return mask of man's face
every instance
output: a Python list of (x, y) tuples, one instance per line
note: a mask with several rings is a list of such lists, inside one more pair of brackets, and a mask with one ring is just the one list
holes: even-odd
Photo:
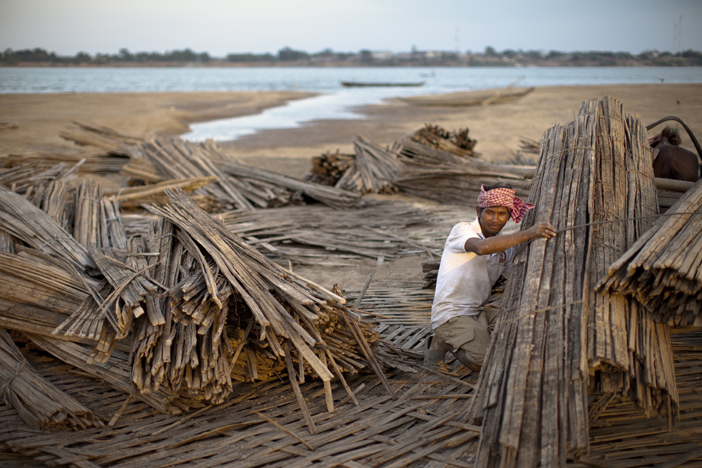
[(483, 209), (477, 208), (476, 209), (482, 231), (486, 238), (494, 236), (500, 232), (510, 218), (510, 210), (506, 207), (496, 206), (494, 207), (488, 207)]

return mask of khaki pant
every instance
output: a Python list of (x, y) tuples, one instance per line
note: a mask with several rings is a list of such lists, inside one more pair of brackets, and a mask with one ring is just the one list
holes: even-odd
[(497, 320), (498, 314), (496, 309), (483, 310), (479, 315), (453, 317), (446, 322), (435, 329), (434, 334), (439, 340), (452, 346), (454, 355), (460, 348), (464, 350), (469, 358), (478, 365), (482, 365), (486, 354), (490, 339), (490, 331), (489, 326), (494, 324)]

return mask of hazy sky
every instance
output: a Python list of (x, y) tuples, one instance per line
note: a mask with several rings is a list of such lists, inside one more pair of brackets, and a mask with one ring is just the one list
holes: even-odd
[(312, 53), (328, 48), (338, 52), (355, 52), (364, 49), (400, 52), (413, 49), (484, 52), (486, 45), (498, 50), (624, 51), (636, 54), (646, 50), (672, 51), (702, 50), (702, 0), (432, 0), (66, 0), (0, 0), (0, 50), (10, 49), (42, 48), (60, 55), (73, 55), (79, 52), (115, 54), (123, 47), (135, 52), (163, 52), (188, 48), (217, 57), (239, 52), (274, 53), (285, 46)]

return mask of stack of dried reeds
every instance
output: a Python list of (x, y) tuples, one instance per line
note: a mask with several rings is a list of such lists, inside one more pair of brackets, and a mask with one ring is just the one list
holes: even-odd
[[(181, 191), (168, 193), (173, 206), (150, 209), (158, 216), (147, 235), (126, 237), (115, 201), (101, 196), (101, 186), (85, 181), (77, 187), (71, 208), (71, 232), (59, 229), (55, 220), (21, 197), (5, 189), (0, 200), (3, 229), (35, 248), (20, 247), (19, 254), (3, 253), (0, 281), (4, 284), (0, 301), (0, 324), (26, 333), (39, 347), (122, 390), (131, 392), (129, 381), (138, 389), (134, 395), (162, 411), (175, 404), (182, 408), (192, 407), (191, 399), (219, 403), (232, 391), (232, 381), (266, 380), (288, 371), (294, 390), (305, 374), (321, 378), (326, 383), (328, 408), (333, 411), (330, 382), (334, 375), (343, 380), (343, 372), (356, 372), (370, 367), (383, 378), (381, 363), (375, 358), (373, 348), (378, 336), (346, 303), (339, 293), (331, 292), (273, 263), (203, 211)], [(40, 250), (53, 236), (62, 241), (44, 253)], [(126, 368), (125, 345), (134, 359)]]
[(41, 188), (45, 185), (57, 180), (61, 180), (65, 182), (72, 180), (75, 176), (82, 164), (80, 161), (75, 164), (62, 163), (56, 164), (46, 167), (37, 168), (36, 164), (28, 163), (18, 164), (8, 169), (0, 170), (0, 184), (18, 193), (24, 194), (33, 189)]
[(279, 203), (267, 202), (266, 206), (288, 205), (302, 196), (306, 197), (337, 209), (341, 209), (360, 205), (361, 201), (358, 193), (349, 191), (312, 182), (308, 182), (267, 171), (235, 161), (230, 161), (223, 166), (223, 171), (239, 180), (255, 181), (259, 183), (268, 183), (272, 187), (288, 190), (284, 196), (279, 198)]
[(327, 169), (326, 165), (318, 164), (314, 173), (315, 180), (337, 180), (336, 187), (362, 193), (392, 193), (398, 191), (447, 204), (469, 204), (479, 194), (481, 183), (509, 182), (522, 197), (527, 195), (530, 182), (524, 179), (524, 173), (533, 170), (533, 166), (523, 165), (490, 163), (477, 160), (473, 148), (477, 142), (468, 137), (468, 128), (452, 133), (437, 127), (428, 125), (418, 131), (403, 138), (385, 149), (359, 136), (354, 142), (355, 156), (351, 165), (340, 177), (338, 168), (332, 164), (332, 169)]
[(2, 162), (3, 166), (8, 169), (13, 169), (22, 168), (31, 172), (40, 173), (48, 170), (62, 163), (70, 167), (78, 165), (78, 173), (83, 174), (118, 174), (129, 161), (127, 157), (112, 156), (92, 150), (90, 151), (85, 151), (74, 154), (54, 153), (25, 153), (4, 155)]
[(17, 347), (8, 333), (0, 328), (0, 384), (3, 400), (17, 411), (21, 418), (31, 427), (36, 430), (65, 428), (72, 429), (85, 429), (89, 427), (103, 427), (104, 423), (101, 418), (92, 413), (89, 409), (39, 375), (25, 358)]
[[(74, 233), (95, 253), (104, 248), (130, 249), (121, 224), (118, 209), (108, 198), (100, 198), (101, 187), (92, 182), (82, 181), (70, 197), (60, 181), (55, 181), (52, 189), (31, 191), (32, 202), (0, 186), (0, 216), (4, 220), (0, 225), (6, 241), (0, 261), (0, 327), (20, 331), (47, 352), (122, 391), (132, 394), (130, 374), (125, 347), (129, 350), (131, 337), (125, 337), (121, 344), (117, 343), (115, 330), (119, 328), (119, 305), (120, 291), (132, 285), (126, 283), (115, 289), (104, 278), (88, 248), (76, 240)], [(160, 411), (174, 410), (167, 405), (175, 396), (157, 392), (150, 395), (135, 394), (136, 398), (145, 401)], [(57, 224), (58, 219), (66, 219), (66, 231)], [(33, 202), (48, 210), (50, 215), (36, 207)], [(82, 327), (70, 328), (82, 319)], [(118, 360), (113, 350), (121, 348)]]
[[(155, 184), (141, 185), (116, 189), (109, 191), (105, 190), (105, 196), (114, 196), (114, 200), (122, 210), (129, 209), (136, 209), (148, 204), (164, 204), (168, 202), (168, 199), (164, 192), (168, 188), (179, 188), (186, 192), (191, 192), (212, 183), (216, 181), (216, 176), (210, 176), (206, 177), (200, 177), (169, 180)], [(203, 209), (210, 207), (205, 197), (192, 194), (192, 198)]]
[(75, 121), (60, 132), (60, 136), (65, 139), (73, 141), (77, 144), (95, 146), (104, 150), (110, 153), (125, 156), (130, 156), (131, 146), (140, 144), (143, 139), (137, 136), (126, 134), (104, 126), (88, 122)]
[(502, 303), (503, 314), (494, 332), (481, 374), (473, 411), (483, 422), (477, 466), (564, 466), (568, 452), (576, 457), (588, 452), (588, 392), (617, 393), (633, 399), (645, 412), (677, 410), (677, 395), (668, 327), (655, 323), (632, 299), (593, 292), (595, 283), (646, 229), (656, 208), (650, 149), (647, 144), (645, 127), (635, 118), (624, 114), (622, 104), (611, 98), (584, 102), (575, 121), (565, 126), (558, 125), (545, 133), (530, 200), (537, 204), (524, 221), (524, 229), (537, 222), (550, 221), (560, 232), (553, 240), (535, 239), (517, 255)]
[(0, 326), (25, 332), (48, 335), (79, 307), (89, 294), (88, 290), (79, 276), (72, 273), (66, 262), (62, 264), (40, 251), (27, 249), (16, 254), (10, 253), (0, 253)]
[(354, 258), (392, 259), (411, 251), (429, 251), (433, 254), (434, 245), (430, 245), (410, 237), (406, 231), (408, 227), (430, 222), (434, 214), (405, 203), (371, 200), (362, 208), (355, 209), (351, 212), (337, 210), (321, 205), (283, 207), (252, 212), (242, 211), (230, 211), (218, 215), (227, 228), (243, 237), (247, 242), (272, 259), (290, 261), (297, 265), (332, 261), (336, 257), (338, 263), (347, 264)]
[(481, 184), (488, 185), (499, 182), (510, 183), (520, 196), (527, 196), (530, 182), (523, 178), (525, 172), (532, 170), (533, 166), (494, 163), (481, 161), (476, 158), (437, 149), (420, 143), (410, 138), (404, 138), (398, 144), (397, 151), (405, 169), (394, 178), (394, 183), (402, 192), (446, 204), (464, 205), (473, 203), (479, 193)]
[[(183, 179), (216, 176), (216, 182), (200, 189), (196, 193), (208, 196), (226, 206), (240, 208), (253, 209), (252, 198), (258, 201), (262, 197), (256, 192), (256, 188), (247, 183), (241, 184), (228, 177), (222, 172), (221, 166), (225, 161), (217, 154), (213, 155), (202, 145), (186, 141), (176, 137), (170, 138), (152, 138), (148, 139), (138, 146), (134, 145), (130, 147), (130, 153), (132, 160), (125, 167), (125, 174), (133, 178), (150, 183), (161, 182), (172, 179)], [(269, 199), (277, 199), (284, 195), (284, 191), (280, 190), (273, 194), (267, 194)], [(256, 198), (252, 194), (248, 197), (245, 191), (256, 193)], [(258, 206), (265, 206), (265, 202), (260, 202)]]
[(451, 168), (421, 169), (422, 170), (410, 169), (405, 171), (398, 175), (394, 182), (401, 192), (445, 204), (465, 205), (473, 206), (480, 192), (481, 185), (491, 185), (499, 182), (508, 183), (515, 189), (518, 196), (526, 197), (529, 191), (530, 181), (523, 180), (523, 174), (528, 168), (521, 166), (492, 164), (476, 161), (477, 164), (464, 165)]
[[(156, 183), (171, 179), (192, 179), (208, 177), (215, 177), (215, 181), (211, 184), (195, 191), (196, 195), (210, 197), (213, 206), (219, 203), (219, 209), (243, 209), (252, 210), (256, 207), (265, 208), (303, 203), (302, 195), (336, 208), (354, 206), (360, 203), (360, 195), (356, 193), (312, 182), (307, 182), (244, 164), (226, 155), (215, 142), (192, 143), (178, 138), (151, 138), (139, 145), (131, 147), (131, 162), (124, 167), (124, 174), (135, 179), (148, 183)], [(198, 201), (202, 207), (204, 202)]]
[(1, 229), (36, 249), (58, 258), (64, 259), (80, 271), (85, 271), (96, 267), (90, 256), (86, 247), (82, 245), (49, 215), (16, 193), (0, 185), (0, 225)]
[(403, 144), (410, 140), (426, 147), (430, 147), (435, 149), (442, 153), (462, 157), (476, 157), (479, 155), (473, 151), (477, 141), (469, 137), (469, 128), (458, 129), (452, 132), (435, 125), (426, 124), (423, 128), (407, 136), (402, 140)]
[(351, 166), (337, 182), (336, 187), (361, 193), (393, 193), (397, 191), (393, 182), (396, 176), (402, 169), (402, 164), (397, 158), (397, 154), (390, 150), (384, 149), (361, 136), (357, 136), (353, 141), (354, 145), (355, 157)]
[(684, 326), (702, 326), (702, 233), (702, 182), (699, 182), (672, 207), (618, 260), (612, 264), (607, 274), (599, 283), (600, 290), (632, 296), (647, 308), (655, 320), (671, 325)]
[(312, 168), (310, 174), (309, 180), (313, 182), (319, 183), (324, 185), (335, 186), (346, 170), (350, 168), (353, 163), (354, 155), (342, 154), (337, 150), (336, 152), (327, 152), (312, 158)]
[[(180, 192), (168, 191), (173, 205), (150, 210), (162, 217), (153, 227), (149, 240), (150, 250), (160, 254), (150, 260), (155, 281), (169, 288), (159, 303), (165, 320), (161, 323), (143, 319), (136, 321), (136, 343), (133, 379), (138, 388), (145, 392), (162, 385), (174, 392), (184, 391), (212, 402), (220, 402), (231, 390), (231, 380), (266, 380), (286, 366), (294, 383), (307, 372), (329, 383), (335, 372), (342, 380), (341, 370), (356, 371), (369, 365), (382, 376), (382, 372), (370, 346), (378, 338), (368, 325), (361, 321), (345, 306), (343, 298), (273, 263), (201, 210)], [(290, 372), (294, 362), (299, 370)]]

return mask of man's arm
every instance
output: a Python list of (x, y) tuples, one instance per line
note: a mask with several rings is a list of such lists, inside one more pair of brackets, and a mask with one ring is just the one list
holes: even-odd
[(527, 230), (505, 235), (499, 235), (483, 239), (474, 237), (467, 240), (464, 245), (466, 252), (472, 252), (481, 255), (491, 254), (501, 252), (509, 248), (536, 238), (551, 238), (556, 235), (556, 231), (550, 223), (546, 222), (536, 224)]

